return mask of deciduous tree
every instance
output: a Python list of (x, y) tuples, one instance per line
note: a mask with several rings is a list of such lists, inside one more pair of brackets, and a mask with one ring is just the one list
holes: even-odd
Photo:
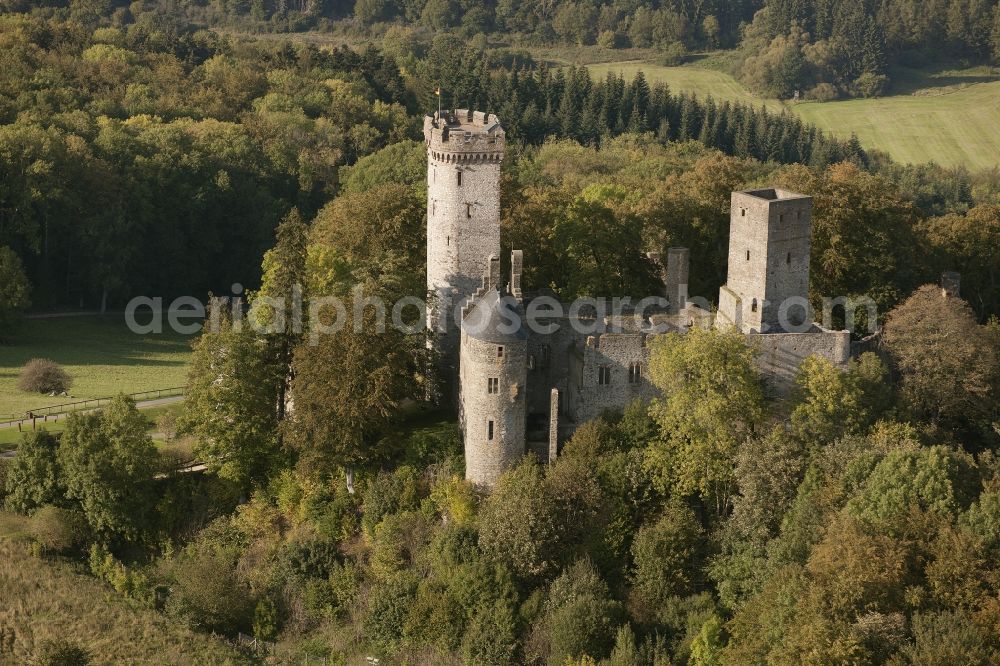
[(728, 513), (735, 486), (734, 468), (737, 449), (759, 429), (764, 413), (763, 393), (754, 363), (753, 352), (743, 336), (735, 333), (695, 329), (685, 334), (666, 334), (653, 341), (650, 363), (650, 378), (664, 396), (653, 401), (650, 412), (661, 427), (661, 441), (648, 448), (646, 462), (664, 490), (671, 489), (681, 494), (699, 493), (721, 515)]
[(885, 329), (885, 343), (900, 371), (902, 396), (908, 406), (917, 415), (937, 423), (974, 424), (991, 415), (996, 403), (994, 383), (1000, 364), (1000, 350), (985, 328), (978, 325), (969, 304), (957, 297), (945, 297), (939, 287), (925, 284), (889, 314)]
[(147, 422), (130, 398), (120, 394), (106, 407), (97, 413), (71, 415), (60, 442), (57, 459), (65, 480), (67, 498), (78, 502), (92, 531), (99, 540), (115, 542), (140, 542), (150, 535), (153, 524), (151, 487), (157, 459), (156, 450), (147, 431)]

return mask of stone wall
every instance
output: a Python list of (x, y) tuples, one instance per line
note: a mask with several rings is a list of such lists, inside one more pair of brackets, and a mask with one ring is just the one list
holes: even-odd
[[(517, 465), (525, 453), (527, 358), (527, 341), (505, 344), (502, 356), (498, 355), (498, 344), (482, 341), (463, 332), (461, 344), (461, 419), (464, 436), (466, 478), (479, 485), (492, 486), (503, 471)], [(489, 381), (492, 377), (497, 380), (496, 393), (490, 393)], [(493, 425), (493, 438), (489, 432), (491, 421)]]
[(428, 163), (427, 288), (433, 294), (441, 287), (456, 289), (459, 295), (466, 298), (472, 295), (480, 285), (482, 276), (487, 268), (488, 256), (500, 256), (499, 190), (500, 162), (485, 163), (473, 162), (458, 166), (442, 163), (430, 158)]
[[(809, 260), (811, 241), (811, 198), (779, 189), (766, 189), (743, 192), (734, 192), (731, 197), (731, 222), (726, 287), (740, 299), (743, 332), (770, 332), (782, 330), (779, 324), (779, 309), (788, 298), (807, 298), (809, 278)], [(803, 314), (802, 310), (793, 308), (788, 313), (792, 319)], [(727, 320), (734, 321), (733, 313), (726, 311)]]
[(801, 362), (810, 355), (817, 355), (829, 360), (839, 367), (846, 368), (851, 356), (851, 344), (849, 331), (828, 331), (815, 327), (814, 332), (798, 333), (751, 334), (747, 336), (748, 342), (757, 349), (757, 365), (764, 377), (769, 394), (773, 396), (786, 396), (795, 388), (795, 379)]
[(665, 270), (665, 287), (666, 297), (670, 300), (669, 314), (679, 314), (686, 306), (688, 295), (689, 273), (689, 261), (690, 253), (688, 248), (678, 247), (670, 247), (667, 252), (667, 258)]
[[(575, 424), (581, 424), (598, 416), (607, 410), (620, 410), (638, 398), (647, 399), (655, 395), (655, 389), (648, 378), (649, 349), (646, 344), (647, 336), (643, 333), (607, 333), (597, 336), (588, 336), (582, 348), (576, 349), (572, 357), (574, 366), (568, 383), (567, 414)], [(630, 366), (638, 364), (640, 374), (636, 382), (630, 382)], [(608, 383), (601, 383), (601, 368), (607, 368)]]
[(455, 312), (481, 285), (491, 257), (500, 255), (500, 171), (505, 143), (504, 132), (495, 116), (459, 110), (440, 119), (437, 115), (425, 117), (424, 132), (428, 156), (427, 177), (427, 258), (426, 288), (430, 297), (429, 325), (436, 332), (430, 344), (437, 357), (436, 369), (441, 398), (446, 402), (453, 402), (457, 392), (460, 334)]

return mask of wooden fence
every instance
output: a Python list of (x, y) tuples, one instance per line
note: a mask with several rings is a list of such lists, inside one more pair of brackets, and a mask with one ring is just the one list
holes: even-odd
[[(114, 397), (95, 398), (48, 406), (29, 410), (22, 414), (16, 414), (8, 415), (0, 421), (0, 428), (13, 426), (29, 422), (34, 426), (35, 421), (48, 421), (50, 417), (55, 417), (73, 412), (98, 408), (109, 403)], [(139, 402), (183, 395), (185, 386), (157, 389), (128, 394), (135, 402)]]

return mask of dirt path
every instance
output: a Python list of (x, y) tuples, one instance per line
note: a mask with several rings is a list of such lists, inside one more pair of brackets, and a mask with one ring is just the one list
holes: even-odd
[[(176, 403), (182, 401), (184, 397), (183, 395), (176, 395), (136, 402), (136, 407), (141, 410)], [(49, 414), (50, 420), (58, 420), (59, 417), (64, 417), (71, 413), (89, 413), (101, 409), (101, 407), (89, 408), (91, 409), (76, 410), (69, 412), (62, 412), (55, 414)], [(17, 427), (17, 421), (12, 423), (0, 424), (0, 429)], [(46, 421), (42, 418), (38, 418), (35, 423), (43, 423)], [(30, 428), (30, 421), (22, 421), (21, 423), (26, 425)]]

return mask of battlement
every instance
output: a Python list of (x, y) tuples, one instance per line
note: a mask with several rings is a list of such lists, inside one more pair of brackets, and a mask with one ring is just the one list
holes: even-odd
[(497, 117), (493, 114), (463, 109), (459, 109), (424, 117), (424, 133), (425, 141), (430, 157), (437, 161), (448, 163), (483, 162), (498, 162), (502, 160), (505, 146), (505, 133)]
[(807, 199), (811, 197), (779, 188), (765, 188), (763, 189), (742, 191), (733, 194), (742, 195), (770, 201), (801, 199)]

